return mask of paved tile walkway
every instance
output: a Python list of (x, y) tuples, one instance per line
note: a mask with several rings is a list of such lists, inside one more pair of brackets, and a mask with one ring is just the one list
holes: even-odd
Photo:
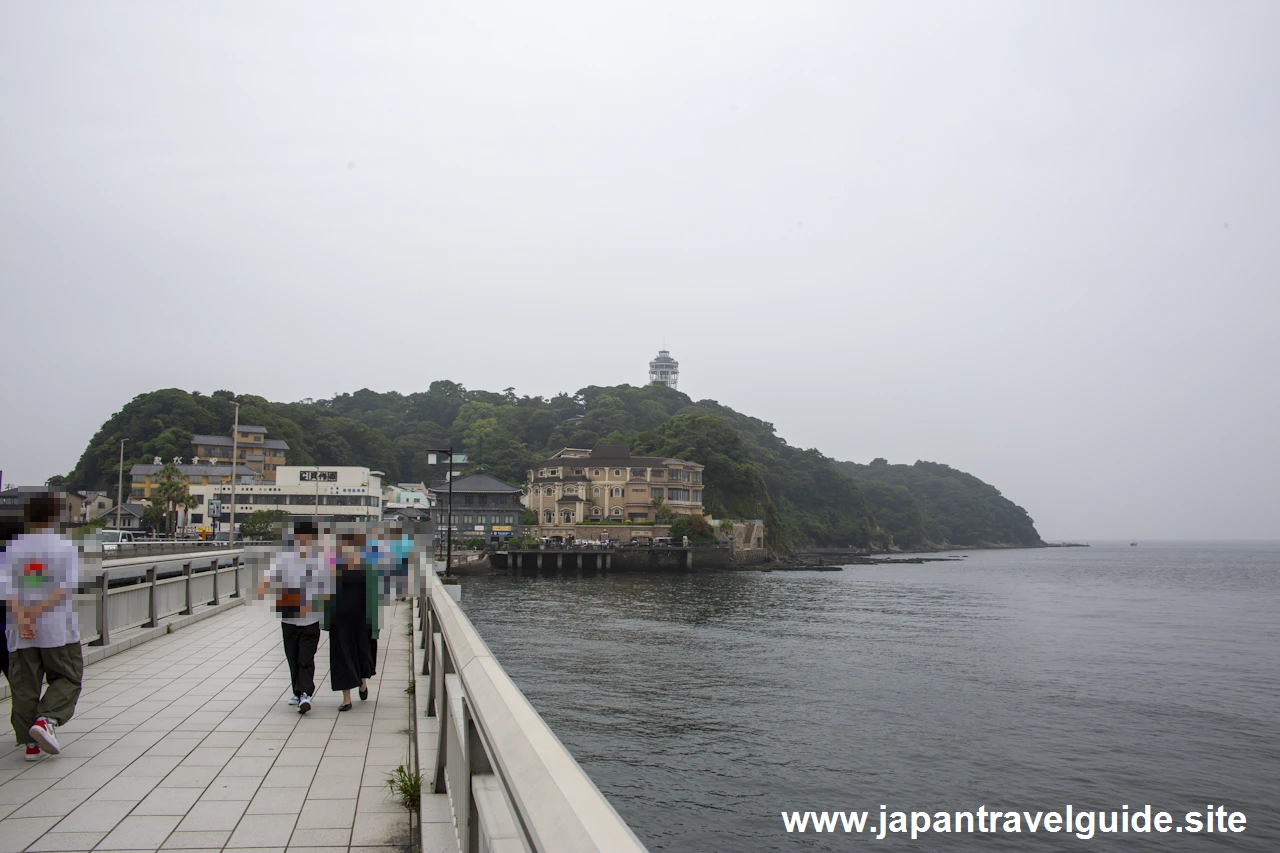
[(0, 702), (0, 853), (51, 851), (125, 851), (254, 849), (265, 851), (306, 850), (315, 853), (393, 853), (410, 847), (410, 813), (390, 796), (385, 779), (395, 766), (409, 763), (409, 642), (404, 626), (410, 618), (407, 602), (384, 610), (385, 625), (379, 643), (378, 676), (370, 680), (370, 700), (339, 714), (340, 695), (328, 690), (328, 636), (323, 634), (317, 657), (318, 696), (311, 714), (303, 716), (286, 703), (291, 692), (278, 623), (260, 603), (250, 603), (88, 666), (75, 718), (57, 732), (64, 752), (29, 764), (11, 742), (8, 699)]

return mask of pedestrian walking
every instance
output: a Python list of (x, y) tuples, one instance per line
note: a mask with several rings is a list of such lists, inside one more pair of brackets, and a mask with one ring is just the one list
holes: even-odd
[(331, 690), (343, 693), (339, 711), (348, 711), (352, 708), (351, 691), (356, 688), (362, 701), (368, 698), (368, 678), (376, 674), (376, 642), (379, 631), (378, 621), (379, 587), (376, 569), (365, 557), (366, 535), (361, 532), (344, 532), (339, 535), (333, 593), (325, 603), (323, 625), (329, 636)]
[(290, 672), (292, 695), (288, 704), (297, 706), (299, 713), (306, 714), (311, 710), (314, 693), (315, 657), (320, 638), (321, 613), (316, 603), (326, 588), (323, 555), (318, 545), (318, 527), (313, 521), (299, 521), (293, 526), (292, 541), (272, 561), (263, 580), (260, 595), (269, 587), (275, 590), (275, 608), (281, 617), (283, 645)]
[(73, 610), (73, 597), (79, 582), (79, 561), (77, 548), (56, 531), (65, 510), (65, 502), (58, 494), (44, 493), (31, 496), (24, 507), (24, 532), (14, 537), (0, 555), (0, 594), (7, 608), (6, 645), (9, 653), (8, 674), (12, 697), (11, 721), (18, 744), (26, 746), (26, 760), (35, 761), (41, 753), (58, 754), (61, 750), (55, 730), (72, 718), (82, 688), (83, 660), (77, 614)]

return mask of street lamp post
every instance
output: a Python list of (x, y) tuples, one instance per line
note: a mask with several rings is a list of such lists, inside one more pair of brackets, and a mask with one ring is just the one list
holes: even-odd
[(235, 528), (235, 493), (238, 447), (238, 417), (240, 404), (234, 401), (235, 411), (233, 429), (233, 452), (231, 462), (231, 483), (230, 500), (231, 504), (230, 519), (229, 546), (234, 547), (236, 529)]
[(120, 455), (118, 485), (117, 507), (116, 516), (116, 529), (120, 531), (122, 503), (123, 465), (123, 456), (124, 444), (128, 439), (123, 437), (120, 441)]
[(439, 454), (448, 456), (448, 487), (446, 525), (446, 565), (445, 572), (446, 576), (451, 576), (452, 529), (453, 531), (452, 516), (453, 477), (454, 452), (452, 446), (446, 450), (429, 451), (429, 462), (435, 465), (435, 456)]

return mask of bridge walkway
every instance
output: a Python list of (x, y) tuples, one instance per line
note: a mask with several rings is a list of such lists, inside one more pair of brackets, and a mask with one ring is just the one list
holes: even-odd
[(413, 766), (410, 741), (411, 701), (405, 689), (411, 676), (408, 602), (385, 608), (376, 676), (370, 680), (370, 698), (339, 714), (340, 695), (328, 689), (328, 637), (324, 634), (316, 657), (318, 699), (305, 717), (287, 704), (290, 688), (279, 623), (262, 604), (250, 603), (134, 647), (86, 667), (84, 687), (74, 719), (57, 731), (63, 752), (29, 764), (11, 742), (8, 699), (0, 703), (0, 853), (74, 853), (81, 851), (255, 850), (259, 853), (391, 853), (411, 849), (415, 819), (388, 790), (387, 775), (398, 765)]

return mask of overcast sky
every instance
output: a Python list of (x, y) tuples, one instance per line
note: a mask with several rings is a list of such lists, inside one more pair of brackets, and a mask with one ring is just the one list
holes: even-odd
[(33, 483), (70, 469), (101, 422), (136, 394), (164, 387), (234, 390), (286, 401), (369, 388), (413, 392), (442, 377), (470, 387), (548, 395), (593, 384), (640, 383), (663, 340), (682, 366), (681, 390), (773, 422), (788, 441), (846, 460), (941, 461), (983, 477), (1030, 511), (1045, 538), (1280, 538), (1277, 365), (1280, 354), (1280, 2), (645, 3), (6, 3), (0, 15), (0, 313), (9, 368), (1, 373), (0, 462), (6, 483)]

